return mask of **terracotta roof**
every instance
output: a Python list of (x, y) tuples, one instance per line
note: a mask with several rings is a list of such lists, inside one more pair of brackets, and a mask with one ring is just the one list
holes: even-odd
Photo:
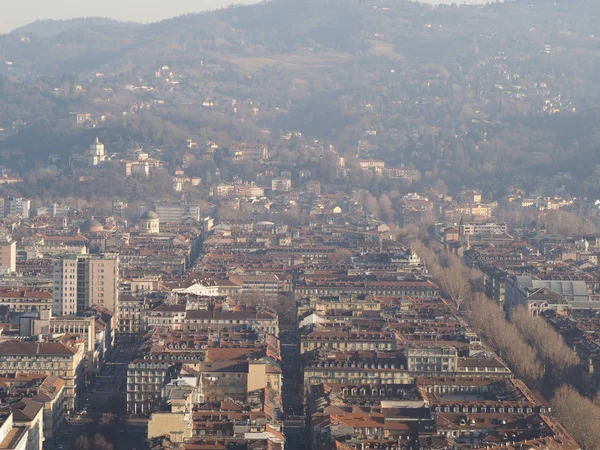
[(43, 240), (47, 243), (64, 243), (83, 242), (87, 242), (88, 240), (86, 237), (80, 234), (72, 236), (45, 236)]
[(13, 418), (15, 422), (29, 422), (35, 419), (35, 418), (44, 405), (39, 402), (29, 398), (23, 398), (22, 400), (16, 403), (11, 404), (10, 406), (13, 413)]
[(0, 343), (0, 356), (31, 355), (73, 355), (78, 352), (74, 349), (69, 347), (61, 343), (44, 343), (32, 342), (10, 341)]

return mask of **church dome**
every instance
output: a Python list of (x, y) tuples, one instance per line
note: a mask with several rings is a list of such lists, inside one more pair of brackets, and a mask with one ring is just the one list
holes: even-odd
[(156, 234), (160, 232), (160, 228), (159, 217), (155, 212), (151, 211), (145, 211), (141, 216), (139, 222), (141, 232)]
[(157, 219), (159, 218), (157, 214), (155, 212), (151, 211), (146, 211), (141, 215), (140, 219), (144, 220), (153, 219)]
[(89, 218), (81, 224), (80, 229), (81, 232), (86, 232), (93, 233), (100, 232), (104, 230), (104, 226), (99, 221)]

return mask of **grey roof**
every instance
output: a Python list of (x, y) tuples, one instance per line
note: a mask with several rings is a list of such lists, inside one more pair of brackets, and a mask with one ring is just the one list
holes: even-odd
[(566, 298), (571, 302), (578, 301), (588, 301), (589, 298), (587, 288), (585, 281), (577, 280), (572, 281), (566, 280), (543, 280), (535, 279), (529, 275), (516, 276), (517, 285), (521, 288), (537, 289), (542, 288), (547, 288)]
[(104, 226), (98, 221), (90, 218), (85, 221), (80, 225), (80, 229), (83, 231), (88, 231), (92, 229), (99, 228), (104, 228)]
[(146, 211), (141, 215), (140, 219), (158, 219), (159, 217), (155, 212), (151, 211)]

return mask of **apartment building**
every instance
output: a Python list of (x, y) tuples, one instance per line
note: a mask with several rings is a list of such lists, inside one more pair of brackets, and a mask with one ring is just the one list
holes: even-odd
[(321, 195), (321, 185), (320, 181), (316, 180), (308, 180), (306, 184), (306, 189), (309, 194), (317, 196)]
[(185, 219), (190, 219), (200, 222), (200, 206), (196, 204), (180, 203), (162, 203), (157, 203), (154, 205), (154, 209), (159, 218), (160, 223), (182, 223)]
[(264, 197), (264, 188), (258, 186), (254, 184), (249, 184), (235, 184), (233, 188), (233, 192), (235, 196), (240, 197)]
[(38, 289), (34, 289), (23, 287), (0, 287), (0, 306), (7, 306), (9, 311), (22, 313), (34, 310), (41, 311), (52, 310), (53, 306), (53, 295), (51, 290)]
[(411, 344), (411, 347), (405, 349), (407, 361), (407, 367), (410, 372), (415, 374), (438, 373), (453, 373), (457, 370), (458, 354), (457, 349), (450, 345), (437, 344), (433, 345), (417, 345)]
[(267, 388), (280, 393), (282, 386), (282, 372), (278, 363), (270, 357), (252, 361), (223, 359), (215, 361), (205, 361), (198, 366), (199, 375), (198, 380), (198, 389), (200, 401), (204, 402), (221, 401), (229, 399), (245, 402), (250, 392)]
[(260, 295), (270, 297), (276, 296), (281, 293), (288, 292), (291, 287), (288, 281), (275, 275), (240, 275), (232, 276), (228, 279), (234, 283), (242, 286), (242, 295)]
[(66, 418), (66, 406), (67, 402), (66, 395), (66, 384), (63, 379), (55, 376), (46, 376), (38, 387), (37, 392), (32, 399), (43, 404), (43, 433), (46, 440), (56, 438), (60, 429), (64, 425)]
[(128, 203), (120, 200), (115, 200), (112, 204), (112, 212), (113, 216), (126, 219), (127, 217), (127, 213)]
[(327, 282), (318, 282), (320, 281), (300, 283), (296, 287), (296, 296), (329, 295), (338, 295), (348, 293), (393, 296), (412, 296), (422, 298), (431, 298), (438, 297), (440, 293), (438, 286), (428, 280), (426, 281), (373, 281), (357, 282), (353, 281)]
[(103, 255), (74, 255), (56, 259), (53, 264), (54, 291), (53, 302), (53, 313), (58, 316), (81, 314), (92, 305), (104, 307), (118, 315), (119, 259), (118, 254), (105, 254)]
[(384, 168), (382, 172), (383, 175), (390, 178), (399, 178), (411, 183), (420, 179), (420, 173), (418, 169), (413, 165), (403, 165), (400, 167), (396, 167)]
[(132, 337), (145, 333), (148, 328), (148, 321), (147, 317), (148, 313), (153, 307), (153, 302), (147, 299), (141, 298), (141, 299), (131, 295), (121, 295), (120, 299), (119, 310), (118, 333), (123, 337)]
[(15, 373), (34, 374), (40, 373), (62, 378), (65, 382), (67, 406), (69, 410), (73, 410), (79, 388), (83, 385), (85, 374), (85, 353), (83, 345), (73, 346), (64, 344), (60, 342), (39, 342), (5, 341), (0, 344), (0, 373)]
[(506, 234), (508, 229), (506, 223), (484, 222), (486, 223), (464, 223), (460, 225), (460, 231), (462, 235), (468, 235), (491, 234)]
[(359, 165), (362, 170), (367, 171), (377, 172), (380, 173), (385, 167), (385, 162), (381, 160), (367, 159), (363, 159), (365, 160), (359, 160)]
[(23, 398), (17, 402), (10, 404), (10, 407), (13, 413), (13, 421), (15, 425), (24, 427), (28, 430), (27, 437), (27, 450), (42, 450), (44, 441), (43, 408), (43, 404), (31, 398)]
[(29, 199), (18, 197), (9, 197), (5, 198), (0, 198), (0, 211), (2, 211), (4, 217), (18, 216), (24, 219), (29, 219), (30, 215), (31, 203)]
[[(10, 406), (15, 415), (15, 423), (30, 428), (30, 437), (33, 442), (38, 442), (41, 435), (45, 441), (51, 440), (56, 436), (58, 431), (65, 423), (65, 382), (61, 378), (39, 374), (26, 375), (22, 374), (11, 373), (0, 375), (0, 399), (5, 406)], [(38, 415), (38, 407), (36, 403), (42, 406), (43, 412), (43, 418)], [(41, 419), (43, 426), (38, 430), (34, 428)], [(29, 424), (25, 423), (29, 421), (37, 422)], [(32, 430), (31, 424), (35, 426)]]
[(169, 327), (174, 330), (182, 330), (186, 332), (204, 331), (210, 329), (214, 330), (231, 329), (264, 331), (275, 336), (279, 335), (278, 315), (266, 308), (258, 308), (249, 306), (237, 305), (233, 307), (209, 305), (202, 309), (186, 309), (186, 305), (173, 305), (163, 304), (149, 311), (147, 315), (149, 328), (158, 326)]
[(5, 273), (14, 273), (16, 270), (16, 241), (12, 241), (11, 237), (9, 237), (0, 240), (0, 272)]
[(240, 162), (252, 160), (256, 161), (267, 160), (269, 157), (269, 153), (268, 146), (264, 144), (241, 143), (233, 146), (230, 152), (233, 162)]
[(383, 385), (400, 384), (414, 384), (414, 378), (408, 371), (406, 367), (406, 359), (401, 352), (383, 352), (362, 351), (358, 352), (324, 352), (314, 359), (305, 363), (304, 370), (304, 383), (305, 397), (309, 392), (310, 386), (325, 383), (334, 383), (359, 384), (363, 383)]
[(300, 338), (300, 353), (306, 353), (321, 348), (333, 351), (350, 351), (361, 350), (384, 351), (391, 351), (393, 346), (392, 334), (388, 332), (374, 332), (330, 329), (322, 327), (313, 330)]
[(154, 411), (161, 401), (161, 391), (164, 385), (177, 376), (181, 363), (168, 357), (155, 357), (145, 356), (141, 359), (137, 359), (129, 363), (127, 371), (127, 405), (128, 413), (132, 415), (147, 415)]
[(291, 179), (287, 178), (285, 178), (279, 177), (281, 178), (276, 178), (272, 180), (271, 184), (271, 188), (273, 192), (288, 192), (291, 190), (292, 184)]

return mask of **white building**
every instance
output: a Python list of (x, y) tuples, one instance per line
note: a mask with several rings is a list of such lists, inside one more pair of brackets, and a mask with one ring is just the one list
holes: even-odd
[(0, 448), (4, 449), (21, 450), (26, 450), (28, 441), (28, 431), (26, 427), (14, 427), (13, 414), (10, 410), (5, 410), (4, 412), (0, 412)]
[(212, 297), (220, 296), (220, 290), (218, 285), (214, 283), (207, 283), (197, 282), (186, 288), (173, 289), (172, 292), (177, 293), (187, 293), (197, 295), (197, 296)]
[(159, 216), (155, 212), (151, 211), (145, 211), (141, 216), (139, 222), (140, 231), (143, 233), (157, 234), (160, 233), (160, 227)]
[(289, 192), (291, 189), (292, 184), (290, 179), (281, 177), (280, 178), (276, 178), (272, 180), (271, 186), (273, 191), (276, 192)]
[(99, 141), (98, 137), (96, 137), (95, 141), (90, 145), (88, 153), (88, 162), (89, 166), (96, 166), (101, 162), (105, 162), (107, 159), (105, 152), (104, 144)]
[(31, 204), (30, 200), (25, 198), (19, 197), (11, 197), (0, 199), (2, 201), (3, 217), (19, 216), (25, 219), (30, 218), (30, 214)]
[(196, 221), (200, 221), (200, 206), (196, 204), (176, 203), (157, 203), (153, 206), (159, 218), (160, 223), (180, 223), (189, 218)]
[(489, 222), (487, 223), (468, 223), (461, 225), (463, 229), (461, 230), (464, 235), (494, 234), (507, 234), (507, 223), (497, 223)]

